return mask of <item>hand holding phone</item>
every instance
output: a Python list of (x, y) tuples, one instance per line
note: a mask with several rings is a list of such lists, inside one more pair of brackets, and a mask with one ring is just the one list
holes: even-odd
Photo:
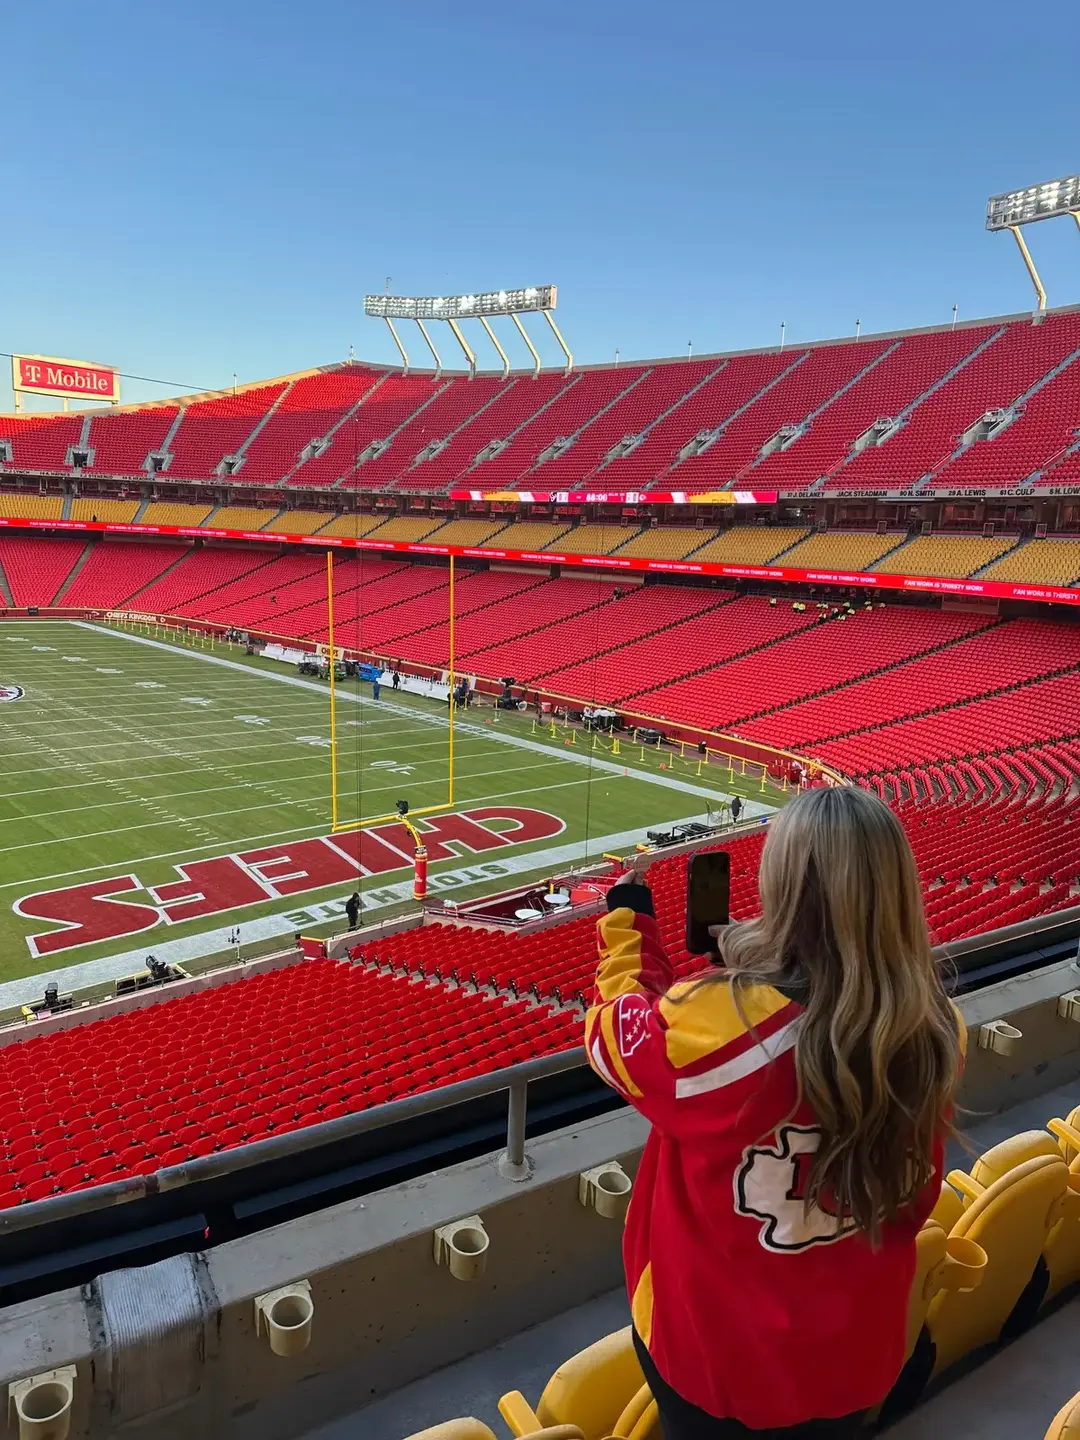
[(706, 955), (717, 952), (717, 944), (709, 928), (727, 924), (729, 920), (730, 858), (726, 851), (711, 851), (691, 855), (688, 868), (686, 948), (690, 954)]

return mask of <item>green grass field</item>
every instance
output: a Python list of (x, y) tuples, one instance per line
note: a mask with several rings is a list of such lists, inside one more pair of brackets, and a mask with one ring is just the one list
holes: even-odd
[[(87, 624), (25, 621), (0, 624), (0, 686), (22, 687), (23, 696), (0, 704), (0, 1005), (13, 1003), (14, 979), (76, 967), (64, 980), (81, 987), (139, 967), (146, 952), (194, 962), (225, 950), (232, 927), (241, 925), (241, 944), (265, 946), (298, 928), (316, 934), (342, 927), (341, 904), (355, 886), (346, 857), (324, 845), (296, 848), (330, 835), (329, 713), (325, 687), (315, 680), (299, 683), (292, 668), (225, 648), (193, 650)], [(728, 770), (675, 759), (623, 745), (620, 757), (538, 731), (530, 717), (470, 710), (457, 725), (455, 811), (510, 805), (557, 817), (566, 827), (535, 821), (547, 834), (517, 844), (507, 822), (491, 816), (473, 823), (504, 836), (473, 851), (458, 843), (431, 865), (432, 885), (460, 898), (558, 869), (614, 846), (626, 851), (647, 827), (698, 815), (733, 789), (769, 805), (777, 799), (754, 782), (728, 783)], [(382, 816), (405, 796), (414, 810), (444, 801), (447, 787), (447, 715), (442, 705), (384, 690), (377, 703), (366, 686), (339, 686), (340, 789), (343, 818)], [(362, 880), (366, 921), (374, 922), (409, 906), (409, 862), (374, 840), (377, 854), (376, 872)], [(186, 881), (177, 866), (200, 864)]]

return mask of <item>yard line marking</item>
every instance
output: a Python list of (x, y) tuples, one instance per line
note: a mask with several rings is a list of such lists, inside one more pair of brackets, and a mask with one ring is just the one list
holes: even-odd
[[(24, 815), (0, 816), (0, 825), (17, 823), (23, 825), (37, 821), (51, 820), (61, 815), (80, 814), (97, 809), (114, 809), (125, 803), (144, 809), (153, 807), (163, 801), (207, 794), (217, 794), (236, 789), (256, 789), (273, 784), (286, 783), (297, 777), (283, 776), (273, 780), (259, 781), (242, 781), (227, 785), (215, 785), (192, 790), (145, 796), (134, 794), (128, 799), (119, 801), (113, 799), (89, 805), (81, 805), (58, 810), (46, 810)], [(460, 773), (458, 778), (466, 780), (505, 772), (505, 770)], [(365, 793), (378, 793), (400, 787), (365, 785)], [(315, 799), (303, 798), (281, 802), (291, 806), (318, 803)], [(515, 766), (515, 773), (535, 768), (546, 768), (542, 761), (535, 764)], [(85, 837), (76, 835), (41, 843), (60, 843), (64, 840), (74, 843)], [(82, 788), (81, 787), (46, 787), (44, 791), (19, 793), (51, 793), (58, 788)], [(26, 846), (4, 846), (5, 852), (22, 848), (33, 848)], [(417, 782), (422, 785), (437, 783), (440, 777), (436, 776), (434, 780)], [(108, 833), (124, 834), (124, 827), (118, 827)], [(107, 781), (106, 784), (118, 785), (122, 782)], [(225, 814), (239, 813), (231, 810)], [(86, 784), (99, 784), (93, 781)]]
[[(74, 620), (74, 625), (103, 634), (117, 633), (117, 638), (176, 654), (187, 653), (191, 659), (247, 674), (258, 674), (274, 683), (307, 690), (326, 696), (325, 688), (296, 676), (278, 674), (271, 671), (252, 671), (250, 667), (200, 651), (180, 652), (161, 642), (123, 632), (110, 632), (90, 622)], [(440, 715), (428, 715), (400, 705), (386, 698), (375, 701), (369, 697), (345, 691), (343, 698), (365, 707), (373, 706), (447, 730), (449, 721)], [(650, 784), (703, 798), (715, 799), (720, 792), (712, 787), (705, 787), (677, 779), (665, 772), (632, 771), (636, 778)], [(552, 756), (551, 747), (520, 737), (499, 733), (497, 737), (489, 730), (462, 720), (455, 720), (455, 732), (490, 736), (509, 746)], [(578, 754), (568, 751), (561, 759), (620, 775), (625, 767), (595, 758), (590, 754)]]
[[(113, 827), (101, 831), (47, 838), (21, 844), (4, 846), (4, 854), (10, 854), (29, 849), (42, 849), (53, 845), (76, 844), (86, 840), (108, 836), (118, 836), (141, 830), (159, 828), (165, 824), (183, 824), (192, 825), (200, 821), (226, 819), (236, 815), (275, 808), (311, 809), (323, 805), (317, 799), (303, 800), (282, 800), (272, 797), (263, 804), (230, 809), (224, 813), (220, 810), (188, 817), (169, 817), (135, 825)], [(400, 790), (399, 783), (380, 786), (365, 786), (365, 795)], [(506, 775), (505, 769), (477, 772), (460, 778), (468, 780), (483, 778), (493, 775)], [(441, 776), (431, 780), (414, 782), (417, 789), (441, 783)], [(47, 816), (20, 817), (24, 824)], [(229, 843), (226, 837), (222, 837), (213, 843)], [(515, 774), (522, 768), (543, 768), (538, 766), (516, 767)], [(552, 785), (543, 789), (565, 788), (562, 785)], [(147, 802), (139, 802), (142, 809), (148, 808)], [(585, 783), (577, 780), (565, 784)], [(502, 793), (495, 798), (506, 798)], [(511, 793), (520, 794), (528, 792), (517, 791)], [(126, 863), (139, 863), (134, 859)], [(539, 787), (535, 793), (543, 793)]]

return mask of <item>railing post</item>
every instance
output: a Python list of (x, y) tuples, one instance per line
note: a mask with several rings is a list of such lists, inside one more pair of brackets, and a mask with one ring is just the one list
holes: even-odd
[(506, 1150), (499, 1158), (498, 1169), (503, 1178), (517, 1182), (525, 1180), (531, 1176), (532, 1168), (525, 1154), (525, 1136), (527, 1112), (527, 1081), (509, 1086), (508, 1095), (507, 1140)]

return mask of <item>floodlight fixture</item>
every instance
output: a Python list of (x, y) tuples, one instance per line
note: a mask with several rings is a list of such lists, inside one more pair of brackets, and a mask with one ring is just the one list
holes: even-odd
[(1036, 185), (992, 196), (987, 203), (986, 226), (987, 231), (1009, 230), (1013, 234), (1037, 296), (1037, 307), (1040, 312), (1046, 309), (1047, 297), (1042, 282), (1021, 231), (1021, 227), (1043, 220), (1071, 215), (1080, 231), (1080, 175), (1071, 175)]
[(557, 303), (557, 286), (544, 285), (461, 295), (405, 297), (386, 294), (366, 294), (364, 302), (365, 315), (385, 320), (402, 360), (404, 372), (409, 372), (409, 358), (394, 324), (394, 320), (407, 320), (416, 324), (435, 360), (437, 375), (441, 373), (443, 361), (424, 322), (440, 321), (448, 325), (464, 354), (471, 374), (476, 372), (476, 356), (461, 330), (461, 321), (477, 320), (497, 352), (503, 367), (504, 376), (509, 373), (510, 363), (490, 324), (491, 318), (508, 317), (513, 321), (531, 354), (536, 372), (540, 370), (540, 357), (521, 321), (522, 315), (543, 314), (553, 332), (566, 359), (567, 374), (571, 371), (573, 359), (553, 318)]

